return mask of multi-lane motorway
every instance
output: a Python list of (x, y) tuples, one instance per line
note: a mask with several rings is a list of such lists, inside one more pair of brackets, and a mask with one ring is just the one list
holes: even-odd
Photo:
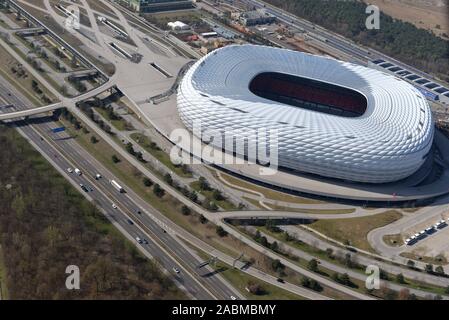
[[(188, 294), (197, 299), (231, 299), (231, 297), (244, 298), (219, 275), (212, 275), (213, 271), (210, 267), (196, 268), (202, 260), (178, 239), (168, 233), (160, 226), (150, 219), (148, 211), (134, 203), (125, 193), (120, 193), (111, 186), (109, 180), (113, 178), (112, 174), (100, 164), (65, 133), (52, 133), (52, 129), (57, 128), (58, 124), (49, 119), (49, 121), (21, 121), (17, 123), (18, 129), (60, 172), (68, 177), (70, 182), (81, 190), (80, 183), (93, 189), (88, 195), (116, 226), (126, 234), (130, 240), (135, 241), (136, 236), (149, 242), (137, 245), (148, 256), (152, 256), (170, 273), (177, 284), (184, 289)], [(0, 84), (0, 97), (7, 103), (15, 105), (20, 110), (29, 103), (25, 98), (6, 85)], [(82, 176), (72, 173), (68, 173), (66, 169), (76, 167), (83, 171)], [(94, 177), (98, 172), (103, 178), (97, 181)], [(113, 202), (117, 205), (117, 210), (112, 207)], [(175, 272), (174, 268), (180, 270), (179, 274)]]

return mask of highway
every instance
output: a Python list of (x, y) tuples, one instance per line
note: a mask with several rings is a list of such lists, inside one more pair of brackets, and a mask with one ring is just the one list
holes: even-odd
[[(195, 269), (202, 261), (177, 239), (167, 233), (150, 219), (147, 212), (130, 200), (127, 194), (122, 194), (111, 187), (109, 180), (115, 178), (98, 163), (74, 141), (64, 133), (52, 134), (51, 129), (60, 126), (52, 121), (35, 123), (29, 126), (24, 121), (17, 122), (18, 128), (35, 147), (47, 157), (58, 170), (68, 178), (71, 183), (81, 191), (79, 184), (83, 184), (94, 189), (87, 194), (95, 203), (99, 207), (103, 209), (109, 219), (122, 228), (134, 242), (136, 237), (148, 240), (148, 244), (139, 245), (140, 249), (152, 256), (167, 270), (171, 273), (174, 280), (192, 296), (197, 299), (228, 299), (232, 296), (244, 298), (218, 275), (210, 276), (213, 270), (207, 266), (199, 270)], [(19, 98), (20, 94), (14, 92), (9, 96), (10, 89), (0, 84), (0, 97), (9, 103), (18, 106), (28, 105), (24, 97)], [(76, 164), (85, 173), (81, 176), (66, 173), (67, 168), (74, 168)], [(99, 173), (104, 177), (98, 181), (94, 179), (95, 173)], [(172, 270), (176, 267), (181, 270), (180, 275), (175, 274)], [(117, 205), (119, 209), (112, 209), (112, 201)], [(63, 150), (64, 156), (55, 146)], [(134, 224), (129, 224), (128, 219), (133, 220)], [(206, 289), (204, 283), (213, 289)], [(178, 258), (173, 260), (172, 255)], [(143, 213), (138, 215), (138, 210)]]

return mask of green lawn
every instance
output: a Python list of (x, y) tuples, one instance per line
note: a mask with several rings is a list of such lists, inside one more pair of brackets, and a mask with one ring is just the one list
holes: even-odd
[(190, 178), (193, 176), (190, 172), (186, 172), (179, 166), (175, 166), (171, 160), (169, 155), (162, 150), (156, 146), (152, 144), (152, 142), (150, 138), (142, 134), (138, 133), (134, 133), (130, 135), (133, 140), (137, 142), (137, 143), (154, 157), (157, 159), (169, 169), (177, 174), (179, 177)]
[(213, 202), (218, 206), (227, 211), (230, 211), (238, 209), (237, 208), (234, 204), (229, 201), (225, 200), (227, 199), (221, 200), (217, 200), (213, 199), (213, 190), (201, 190), (199, 181), (195, 181), (190, 184), (190, 187), (199, 193), (203, 195), (208, 199)]
[(320, 220), (308, 225), (313, 229), (329, 237), (345, 244), (353, 246), (371, 252), (375, 252), (367, 240), (367, 234), (372, 230), (393, 223), (402, 217), (401, 213), (395, 210), (390, 210), (385, 212), (371, 216), (365, 217), (345, 219)]
[(3, 261), (3, 255), (1, 247), (1, 244), (0, 246), (0, 300), (4, 300), (8, 299), (8, 291), (6, 285), (6, 279), (7, 275), (6, 272), (6, 268)]
[[(220, 275), (224, 278), (246, 298), (252, 300), (305, 300), (305, 298), (263, 281), (236, 269), (218, 260), (215, 264), (210, 266), (215, 270), (220, 270)], [(247, 283), (252, 283), (260, 285), (265, 290), (265, 294), (261, 295), (256, 295), (251, 293), (246, 290)], [(209, 260), (210, 256), (202, 252), (195, 250), (202, 259)]]
[(103, 108), (99, 108), (95, 107), (94, 110), (100, 114), (112, 124), (117, 130), (122, 131), (127, 131), (126, 128), (126, 123), (124, 119), (116, 120), (112, 120), (109, 115), (107, 111)]

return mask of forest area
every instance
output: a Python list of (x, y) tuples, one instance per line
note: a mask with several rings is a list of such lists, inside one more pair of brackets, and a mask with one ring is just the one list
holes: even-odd
[[(145, 258), (106, 218), (94, 205), (89, 202), (58, 173), (16, 130), (0, 125), (0, 198), (0, 240), (3, 256), (3, 262), (6, 267), (6, 284), (10, 299), (186, 299), (185, 295), (176, 287), (172, 280), (165, 276), (157, 264)], [(67, 265), (77, 265), (80, 270), (80, 290), (67, 290), (65, 285), (67, 274), (65, 274)]]
[(424, 71), (434, 73), (449, 82), (449, 41), (443, 39), (424, 29), (420, 29), (410, 23), (395, 19), (381, 12), (380, 17), (380, 30), (367, 30), (365, 23), (367, 16), (365, 12), (367, 5), (361, 1), (352, 0), (348, 1), (328, 0), (264, 0), (267, 2), (344, 36), (359, 43), (373, 48)]

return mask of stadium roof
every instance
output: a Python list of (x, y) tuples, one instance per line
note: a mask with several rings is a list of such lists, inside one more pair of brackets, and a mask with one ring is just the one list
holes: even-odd
[[(280, 135), (279, 144), (279, 160), (281, 165), (291, 169), (313, 173), (325, 176), (367, 182), (388, 182), (405, 178), (417, 170), (423, 163), (433, 141), (433, 123), (430, 109), (425, 98), (415, 87), (398, 78), (373, 69), (328, 58), (287, 50), (260, 46), (244, 45), (240, 46), (230, 46), (217, 50), (198, 61), (188, 72), (182, 81), (178, 97), (178, 109), (182, 120), (190, 128), (194, 119), (201, 119), (207, 128), (218, 130), (234, 130), (241, 133), (246, 129), (265, 127), (278, 129)], [(290, 105), (258, 96), (249, 90), (250, 83), (258, 75), (270, 72), (306, 78), (352, 90), (364, 96), (367, 102), (366, 112), (356, 117), (344, 117)]]

